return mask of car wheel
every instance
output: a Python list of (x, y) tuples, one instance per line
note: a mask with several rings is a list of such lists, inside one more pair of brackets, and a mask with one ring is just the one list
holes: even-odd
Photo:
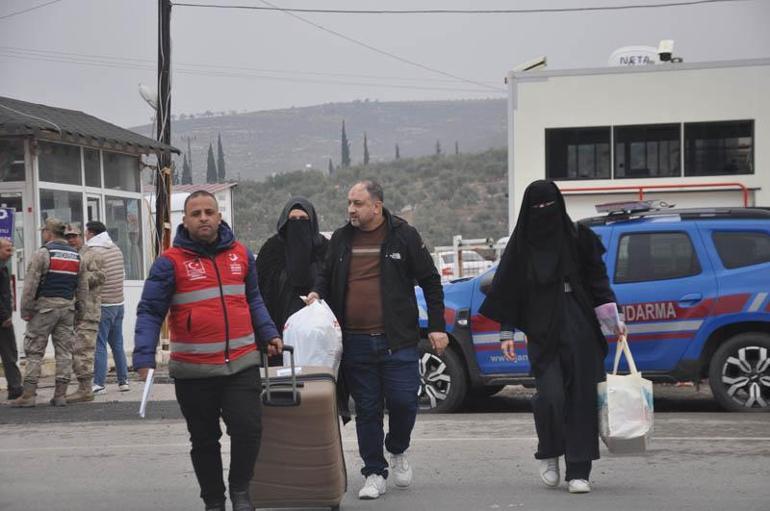
[(431, 349), (428, 341), (421, 341), (420, 346), (420, 353), (419, 366), (420, 374), (419, 405), (422, 412), (447, 413), (457, 411), (461, 406), (466, 396), (468, 386), (466, 370), (459, 355), (450, 347), (445, 350), (444, 354), (440, 357)]
[(734, 336), (720, 346), (711, 360), (709, 372), (709, 381), (715, 398), (720, 405), (728, 411), (743, 412), (770, 412), (770, 336), (762, 333), (745, 333)]

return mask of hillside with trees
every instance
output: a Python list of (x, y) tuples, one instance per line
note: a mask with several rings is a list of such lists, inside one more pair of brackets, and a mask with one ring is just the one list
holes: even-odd
[[(445, 154), (472, 153), (505, 146), (507, 134), (507, 112), (504, 98), (483, 100), (394, 102), (360, 101), (256, 112), (206, 112), (198, 114), (178, 114), (173, 117), (171, 131), (173, 145), (183, 152), (174, 159), (180, 182), (185, 169), (193, 183), (215, 182), (221, 179), (219, 168), (226, 162), (226, 180), (260, 180), (272, 175), (290, 171), (311, 169), (326, 170), (330, 167), (345, 167), (358, 164), (384, 162), (399, 158), (412, 158), (434, 154), (437, 149)], [(152, 137), (152, 126), (141, 126), (133, 130)], [(342, 126), (344, 121), (346, 147), (342, 143)]]
[(235, 189), (235, 227), (237, 236), (251, 248), (257, 251), (267, 238), (275, 233), (277, 219), (286, 201), (295, 194), (305, 196), (315, 205), (322, 231), (332, 231), (346, 222), (347, 192), (353, 183), (362, 179), (374, 179), (381, 183), (385, 192), (385, 205), (393, 212), (405, 218), (419, 230), (429, 247), (451, 244), (452, 236), (458, 234), (466, 238), (497, 238), (507, 235), (507, 158), (505, 149), (495, 149), (476, 154), (436, 155), (419, 158), (403, 158), (383, 163), (375, 163), (334, 169), (332, 175), (318, 170), (297, 171), (276, 175), (261, 181), (241, 181)]

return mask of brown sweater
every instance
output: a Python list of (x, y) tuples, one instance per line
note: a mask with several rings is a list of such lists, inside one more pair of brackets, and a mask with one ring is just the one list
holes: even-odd
[(387, 225), (384, 221), (377, 229), (367, 232), (356, 228), (352, 240), (352, 248), (346, 300), (345, 322), (344, 330), (359, 333), (384, 333), (384, 326), (382, 309), (380, 256), (382, 247), (387, 231)]

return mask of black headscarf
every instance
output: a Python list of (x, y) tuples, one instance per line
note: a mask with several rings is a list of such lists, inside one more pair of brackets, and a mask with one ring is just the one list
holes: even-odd
[[(319, 233), (319, 225), (315, 208), (307, 198), (297, 196), (290, 199), (283, 208), (276, 225), (277, 233), (269, 239), (260, 250), (257, 259), (257, 266), (260, 290), (272, 318), (278, 327), (282, 328), (288, 316), (300, 309), (305, 304), (298, 298), (310, 290), (324, 256), (328, 241)], [(308, 214), (310, 220), (289, 220), (289, 212), (299, 208)]]
[(521, 329), (527, 334), (529, 355), (534, 369), (548, 361), (558, 343), (559, 325), (563, 318), (564, 282), (570, 280), (577, 267), (577, 231), (567, 212), (563, 197), (555, 184), (551, 181), (539, 180), (530, 184), (525, 191), (516, 226), (501, 258), (492, 284), (480, 311), (484, 315), (503, 324)]

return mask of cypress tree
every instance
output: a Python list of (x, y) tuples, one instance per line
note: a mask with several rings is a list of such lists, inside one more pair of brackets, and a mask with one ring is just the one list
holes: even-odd
[(347, 137), (344, 119), (342, 123), (341, 144), (341, 161), (340, 166), (344, 168), (350, 167), (351, 162), (350, 159), (350, 145)]
[(459, 148), (459, 144), (456, 140), (455, 143), (455, 155), (459, 155), (460, 153)]
[(187, 153), (187, 158), (189, 171), (190, 175), (189, 179), (189, 183), (184, 183), (184, 176), (183, 179), (183, 184), (192, 184), (192, 174), (193, 170), (192, 163), (192, 156), (190, 144), (190, 138), (192, 138), (188, 136), (187, 139), (187, 146), (188, 144)]
[(217, 162), (218, 180), (219, 183), (224, 183), (226, 180), (226, 175), (225, 160), (224, 155), (221, 138), (221, 132), (218, 136)]
[(334, 173), (334, 168), (333, 163), (331, 158), (329, 158), (328, 163), (328, 172), (329, 176), (332, 176)]
[(364, 166), (368, 165), (370, 159), (369, 154), (367, 136), (366, 131), (364, 134), (364, 151), (363, 162)]
[(214, 155), (212, 144), (210, 143), (208, 151), (207, 166), (206, 182), (210, 184), (217, 183), (218, 175)]
[(436, 156), (440, 156), (442, 154), (441, 143), (440, 145), (440, 140), (437, 140), (436, 143), (435, 150), (435, 154)]
[(400, 159), (400, 152), (399, 145), (397, 144), (395, 144), (395, 159), (398, 160)]
[(181, 184), (192, 184), (192, 177), (191, 166), (187, 157), (187, 155), (184, 155), (183, 165), (181, 179)]

